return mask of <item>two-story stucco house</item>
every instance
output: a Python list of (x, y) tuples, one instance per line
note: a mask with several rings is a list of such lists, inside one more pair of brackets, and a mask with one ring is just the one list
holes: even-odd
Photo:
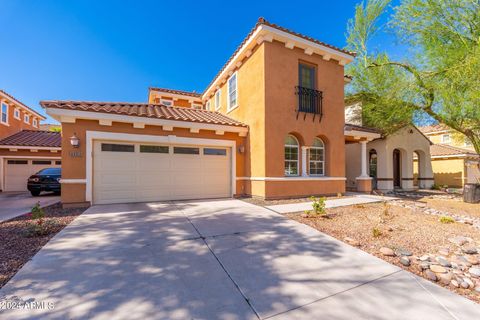
[(458, 187), (461, 188), (467, 183), (476, 183), (480, 182), (480, 155), (476, 153), (471, 143), (467, 138), (444, 125), (439, 124), (421, 127), (420, 129), (434, 144), (431, 146), (432, 166), (435, 178), (435, 183), (440, 186)]
[(27, 180), (30, 175), (46, 167), (59, 167), (61, 164), (60, 151), (60, 133), (39, 130), (40, 122), (46, 118), (40, 114), (1, 89), (0, 92), (0, 191), (27, 191)]
[[(364, 142), (381, 136), (360, 126), (344, 126), (344, 66), (354, 59), (354, 54), (260, 19), (203, 93), (155, 88), (150, 88), (148, 103), (61, 101), (41, 101), (47, 113), (62, 123), (62, 200), (64, 204), (134, 202), (144, 201), (225, 197), (248, 195), (272, 199), (343, 193), (345, 189), (345, 144)], [(365, 155), (357, 185), (359, 190), (370, 191), (372, 179), (366, 174), (367, 160)], [(361, 143), (362, 154), (366, 154), (366, 143)]]

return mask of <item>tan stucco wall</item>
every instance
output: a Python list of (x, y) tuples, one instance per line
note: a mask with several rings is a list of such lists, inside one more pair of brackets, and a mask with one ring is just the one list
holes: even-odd
[(465, 176), (465, 164), (463, 159), (432, 159), (432, 167), (434, 172), (435, 184), (443, 186), (443, 185), (447, 185), (451, 187), (462, 187)]
[(345, 181), (327, 181), (311, 180), (309, 181), (265, 181), (265, 189), (266, 187), (265, 196), (266, 199), (277, 199), (314, 196), (329, 195), (335, 195), (345, 192)]
[(451, 137), (451, 142), (447, 144), (454, 146), (474, 151), (474, 149), (473, 145), (469, 145), (465, 144), (465, 139), (458, 133), (454, 133), (452, 130), (451, 132), (437, 133), (433, 134), (429, 134), (427, 135), (430, 140), (435, 144), (444, 144), (442, 141), (442, 136), (445, 134), (449, 134)]
[[(164, 131), (158, 126), (147, 126), (143, 129), (137, 128), (133, 128), (133, 124), (112, 122), (112, 126), (103, 126), (99, 125), (98, 121), (86, 120), (77, 120), (76, 123), (62, 123), (62, 130), (63, 134), (62, 141), (62, 178), (67, 179), (86, 179), (86, 132), (91, 131), (114, 132), (144, 135), (160, 135), (164, 136), (171, 135), (175, 135), (179, 137), (187, 137), (207, 139), (216, 139), (235, 140), (237, 147), (245, 143), (245, 138), (241, 137), (235, 133), (226, 133), (223, 135), (216, 135), (214, 131), (205, 130), (201, 130), (199, 134), (194, 133), (190, 133), (188, 129), (176, 128), (172, 131)], [(80, 185), (72, 185), (62, 184), (62, 203), (78, 203), (85, 202), (85, 187)], [(236, 168), (237, 176), (243, 176), (245, 173), (245, 154), (241, 154), (236, 149)], [(80, 148), (73, 148), (70, 144), (69, 138), (75, 133), (80, 140)], [(237, 194), (244, 194), (244, 185), (243, 181), (237, 181)], [(81, 157), (73, 157), (69, 154), (73, 151), (81, 153)]]

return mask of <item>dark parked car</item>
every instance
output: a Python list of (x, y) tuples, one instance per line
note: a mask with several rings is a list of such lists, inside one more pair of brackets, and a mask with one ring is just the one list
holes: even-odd
[(42, 191), (52, 191), (56, 193), (60, 193), (61, 188), (60, 184), (61, 172), (61, 168), (45, 168), (33, 175), (28, 178), (27, 188), (33, 196), (39, 196)]

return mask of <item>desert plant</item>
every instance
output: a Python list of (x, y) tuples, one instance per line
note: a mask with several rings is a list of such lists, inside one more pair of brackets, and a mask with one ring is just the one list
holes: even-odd
[(372, 234), (374, 238), (377, 238), (381, 236), (382, 234), (381, 230), (377, 227), (373, 227), (375, 228), (372, 228)]
[(41, 202), (37, 202), (33, 208), (31, 210), (31, 216), (34, 220), (39, 219), (40, 219), (44, 218), (45, 214), (44, 210), (41, 208), (40, 203)]
[(455, 221), (452, 217), (446, 216), (441, 216), (439, 220), (441, 223), (446, 224), (454, 223)]
[(325, 207), (326, 205), (325, 203), (326, 199), (325, 197), (317, 198), (313, 196), (310, 199), (313, 201), (312, 206), (314, 212), (318, 215), (325, 215), (326, 213)]
[(440, 186), (439, 185), (434, 183), (431, 188), (433, 190), (440, 190)]

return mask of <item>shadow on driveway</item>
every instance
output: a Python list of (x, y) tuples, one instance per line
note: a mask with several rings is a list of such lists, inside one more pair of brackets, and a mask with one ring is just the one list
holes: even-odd
[(0, 291), (0, 296), (38, 303), (53, 303), (54, 309), (0, 311), (6, 319), (158, 319), (320, 319), (453, 319), (452, 313), (460, 319), (474, 319), (479, 314), (478, 306), (463, 298), (405, 272), (398, 268), (357, 249), (344, 244), (311, 228), (259, 207), (236, 200), (220, 200), (95, 206), (89, 209), (55, 237)]

